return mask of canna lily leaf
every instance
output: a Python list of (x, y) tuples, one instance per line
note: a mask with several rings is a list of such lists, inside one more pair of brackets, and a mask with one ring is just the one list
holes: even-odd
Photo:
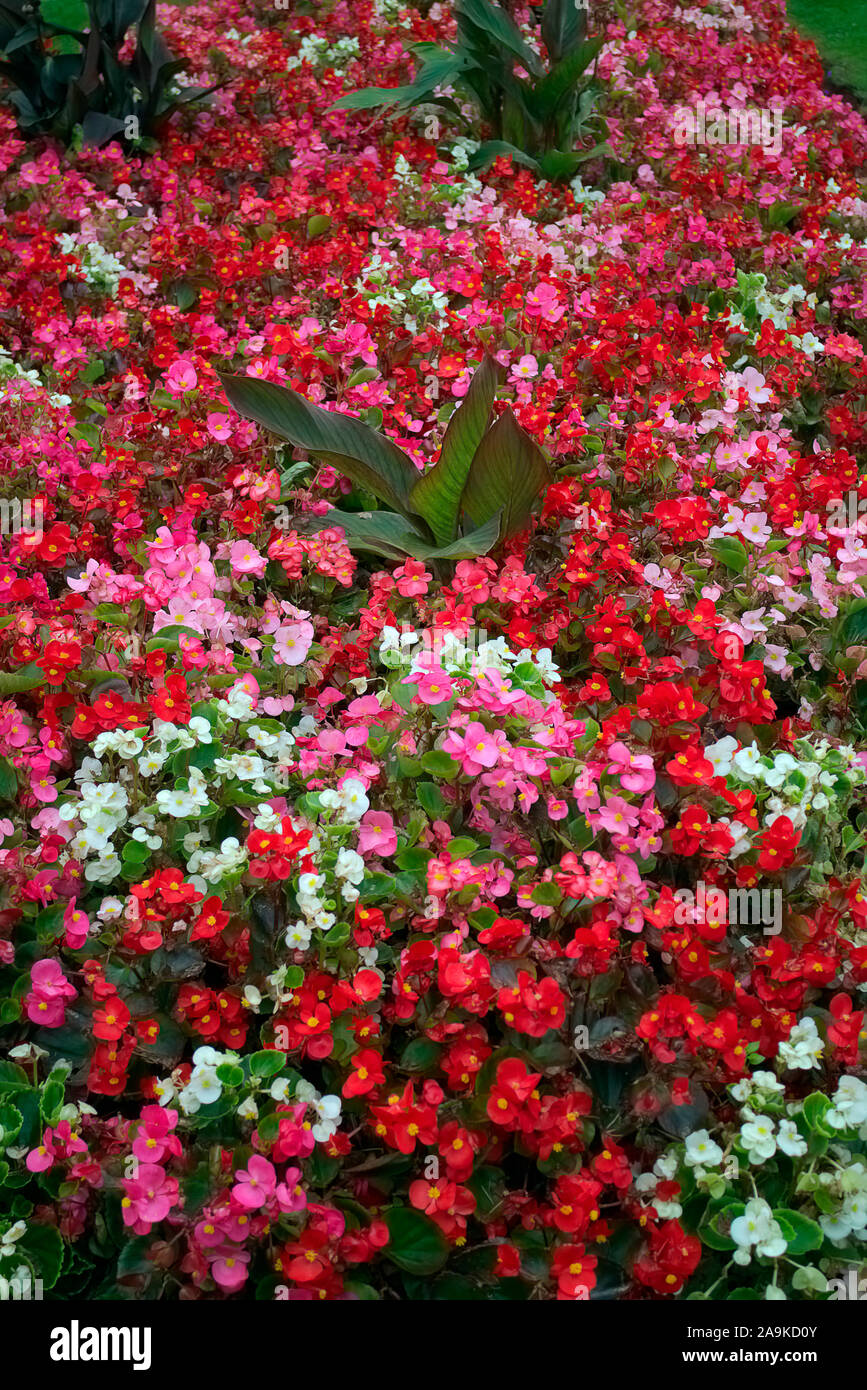
[(437, 542), (443, 546), (454, 540), (457, 532), (461, 498), (474, 455), (488, 427), (496, 390), (498, 371), (496, 362), (487, 354), (474, 374), (466, 395), (450, 419), (438, 463), (416, 481), (411, 491), (410, 500), (414, 508), (427, 522)]
[(539, 161), (516, 146), (506, 141), (500, 140), (490, 140), (482, 143), (479, 147), (469, 158), (467, 167), (470, 172), (484, 167), (500, 156), (510, 156), (515, 162), (531, 169), (535, 172), (539, 172), (540, 166)]
[(384, 435), (380, 434), (353, 417), (312, 405), (294, 390), (248, 377), (218, 373), (227, 398), (237, 411), (313, 455), (332, 464), (342, 473), (406, 516), (413, 515), (408, 495), (419, 474), (411, 459)]
[(397, 514), (383, 511), (359, 513), (349, 513), (334, 509), (322, 517), (307, 518), (299, 525), (299, 529), (318, 531), (339, 526), (344, 530), (346, 541), (351, 549), (371, 552), (401, 561), (408, 556), (422, 561), (470, 559), (489, 552), (497, 542), (500, 530), (500, 517), (499, 512), (481, 526), (443, 547), (433, 545), (408, 526), (404, 518)]
[(459, 24), (467, 22), (489, 36), (515, 56), (526, 70), (535, 77), (541, 76), (542, 70), (538, 57), (523, 40), (519, 31), (507, 12), (498, 5), (491, 4), (488, 0), (458, 0), (455, 9)]
[(561, 59), (570, 54), (585, 37), (587, 26), (587, 10), (579, 8), (575, 0), (547, 0), (541, 26), (542, 37), (553, 65), (559, 63)]
[(474, 457), (462, 499), (462, 509), (474, 524), (478, 525), (500, 512), (499, 538), (503, 539), (523, 529), (528, 519), (534, 502), (550, 480), (550, 468), (544, 453), (518, 424), (511, 410), (507, 410), (497, 420), (484, 437)]

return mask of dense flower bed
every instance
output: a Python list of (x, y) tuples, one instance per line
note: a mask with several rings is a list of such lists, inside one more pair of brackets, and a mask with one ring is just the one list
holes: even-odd
[[(867, 548), (863, 542), (867, 273), (866, 121), (840, 98), (824, 95), (816, 50), (786, 26), (781, 0), (671, 7), (653, 0), (594, 9), (611, 152), (554, 187), (502, 158), (484, 175), (466, 172), (471, 140), (419, 118), (328, 111), (345, 91), (407, 80), (406, 43), (449, 40), (454, 17), (381, 0), (281, 8), (226, 0), (160, 12), (191, 83), (229, 78), (203, 113), (178, 115), (150, 155), (22, 142), (8, 108), (1, 111), (0, 474), (5, 519), (31, 503), (30, 524), (5, 525), (0, 556), (0, 862), (0, 1289), (38, 1277), (48, 1296), (339, 1299), (822, 1298), (867, 1240), (863, 989), (867, 986)], [(499, 395), (551, 459), (555, 475), (528, 530), (490, 559), (395, 563), (349, 549), (338, 527), (311, 533), (303, 518), (371, 499), (233, 412), (216, 371), (261, 377), (379, 426), (424, 468), (486, 351), (503, 367)], [(779, 148), (677, 144), (673, 113), (699, 101), (784, 111)]]

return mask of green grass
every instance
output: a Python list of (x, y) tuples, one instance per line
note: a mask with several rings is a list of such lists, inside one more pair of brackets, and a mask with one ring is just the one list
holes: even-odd
[(789, 0), (788, 13), (790, 20), (806, 36), (813, 39), (833, 79), (857, 92), (862, 100), (867, 102), (867, 0)]

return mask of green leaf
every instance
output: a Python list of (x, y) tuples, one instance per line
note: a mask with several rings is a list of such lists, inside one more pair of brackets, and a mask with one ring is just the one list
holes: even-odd
[(22, 1112), (11, 1104), (1, 1104), (0, 1109), (0, 1147), (6, 1147), (13, 1144), (22, 1127), (24, 1118)]
[(401, 1055), (399, 1063), (399, 1069), (414, 1072), (422, 1072), (428, 1070), (434, 1066), (438, 1060), (441, 1052), (441, 1047), (430, 1039), (425, 1037), (417, 1037), (408, 1044)]
[(62, 1265), (64, 1249), (63, 1240), (57, 1227), (31, 1224), (16, 1244), (16, 1253), (22, 1253), (33, 1266), (36, 1276), (42, 1280), (44, 1288), (50, 1289), (56, 1284)]
[(473, 376), (466, 395), (450, 419), (438, 463), (414, 484), (409, 497), (413, 507), (428, 523), (438, 544), (446, 545), (456, 537), (462, 495), (473, 458), (488, 426), (497, 386), (498, 368), (494, 358), (486, 354)]
[(740, 573), (745, 569), (748, 561), (748, 553), (742, 541), (732, 536), (723, 536), (710, 543), (708, 548), (713, 556), (724, 564), (728, 568)]
[(19, 1065), (0, 1059), (0, 1094), (12, 1092), (21, 1089), (29, 1089), (32, 1084), (25, 1071)]
[(277, 1075), (283, 1070), (286, 1060), (285, 1053), (272, 1050), (264, 1050), (251, 1054), (245, 1061), (249, 1062), (250, 1070), (252, 1075), (260, 1078), (269, 1079)]
[(544, 454), (530, 437), (518, 424), (509, 408), (498, 419), (484, 437), (474, 457), (462, 499), (462, 508), (476, 526), (480, 526), (500, 511), (499, 538), (504, 539), (522, 530), (526, 525), (533, 505), (550, 480), (550, 469)]
[(450, 781), (457, 777), (460, 771), (460, 765), (442, 750), (432, 750), (422, 756), (421, 762), (424, 770), (434, 776)]
[[(787, 1242), (787, 1254), (791, 1256), (803, 1254), (810, 1250), (819, 1249), (824, 1240), (824, 1234), (818, 1223), (805, 1216), (801, 1212), (783, 1208), (774, 1210), (773, 1215), (783, 1229)], [(791, 1228), (791, 1237), (786, 1227)]]
[(468, 173), (485, 167), (501, 156), (511, 157), (516, 163), (525, 166), (538, 173), (540, 168), (539, 161), (515, 145), (507, 141), (492, 139), (481, 143), (476, 151), (469, 156), (467, 167)]
[(410, 1208), (393, 1207), (385, 1212), (385, 1219), (391, 1239), (383, 1253), (397, 1266), (409, 1273), (419, 1275), (431, 1274), (441, 1269), (447, 1261), (450, 1247), (440, 1228), (422, 1213)]
[(147, 653), (157, 650), (175, 650), (178, 646), (178, 639), (183, 633), (198, 641), (202, 641), (202, 633), (182, 624), (169, 624), (159, 630), (157, 634), (147, 642), (145, 649)]
[(587, 11), (578, 7), (575, 0), (547, 0), (541, 24), (542, 37), (552, 62), (556, 65), (566, 55), (570, 54), (585, 37), (587, 26)]
[[(576, 50), (565, 57), (528, 93), (527, 104), (539, 119), (548, 120), (568, 98), (584, 72), (594, 60), (604, 42), (603, 36), (585, 42)], [(566, 0), (567, 5), (572, 1)]]
[(831, 1129), (822, 1124), (825, 1113), (831, 1108), (832, 1102), (828, 1096), (818, 1092), (813, 1092), (805, 1098), (803, 1104), (803, 1116), (811, 1132), (826, 1136), (835, 1132)]
[(409, 457), (390, 440), (351, 416), (312, 405), (295, 391), (253, 378), (218, 373), (227, 398), (239, 413), (331, 464), (346, 476), (406, 516), (413, 514), (408, 500), (410, 491), (418, 477), (418, 471)]
[(439, 788), (434, 782), (424, 781), (418, 783), (415, 789), (417, 800), (427, 814), (433, 819), (442, 819), (447, 809), (447, 804)]
[(7, 801), (12, 801), (16, 798), (18, 789), (18, 779), (14, 768), (7, 758), (0, 756), (0, 799)]
[(527, 71), (538, 78), (543, 70), (538, 56), (524, 41), (517, 27), (505, 10), (487, 0), (457, 0), (455, 11), (460, 26), (463, 21), (468, 21), (478, 29), (493, 38), (497, 46), (505, 48), (516, 57)]
[(370, 552), (395, 560), (403, 561), (407, 556), (420, 559), (425, 548), (431, 549), (409, 525), (404, 517), (393, 512), (383, 511), (351, 513), (333, 509), (323, 516), (310, 519), (303, 529), (317, 531), (339, 526), (344, 532), (347, 545), (352, 549)]

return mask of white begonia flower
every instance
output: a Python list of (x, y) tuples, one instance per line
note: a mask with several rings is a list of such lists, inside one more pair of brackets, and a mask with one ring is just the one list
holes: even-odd
[(835, 1242), (841, 1242), (847, 1239), (852, 1233), (853, 1227), (851, 1222), (842, 1210), (829, 1214), (820, 1214), (818, 1220), (823, 1231), (828, 1238)]
[(138, 767), (140, 772), (147, 777), (155, 775), (161, 770), (164, 764), (167, 759), (167, 755), (153, 748), (151, 748), (138, 759)]
[(300, 921), (296, 921), (293, 925), (286, 929), (284, 938), (287, 946), (293, 950), (307, 950), (310, 944), (312, 933), (308, 926)]
[(836, 1092), (832, 1098), (832, 1105), (823, 1118), (835, 1129), (857, 1128), (867, 1120), (867, 1085), (857, 1077), (845, 1074), (839, 1080)]
[(192, 716), (187, 727), (201, 744), (210, 744), (212, 741), (212, 729), (209, 721), (201, 716)]
[(722, 1161), (723, 1151), (716, 1142), (711, 1139), (707, 1130), (701, 1130), (691, 1134), (686, 1138), (684, 1160), (688, 1166), (716, 1166)]
[(356, 852), (347, 848), (341, 848), (338, 853), (334, 871), (337, 878), (346, 880), (356, 885), (362, 882), (365, 872), (365, 866), (363, 858)]
[(243, 1120), (254, 1120), (258, 1117), (259, 1109), (254, 1097), (248, 1095), (236, 1109), (236, 1115)]
[(170, 1078), (164, 1078), (154, 1082), (153, 1091), (154, 1096), (160, 1105), (164, 1106), (169, 1104), (175, 1098), (176, 1090), (174, 1084)]
[(320, 1143), (327, 1142), (338, 1129), (341, 1119), (341, 1102), (338, 1096), (329, 1094), (311, 1102), (318, 1117), (318, 1122), (312, 1126), (312, 1133), (315, 1140)]
[(751, 1257), (752, 1247), (755, 1246), (758, 1255), (776, 1259), (785, 1253), (787, 1246), (780, 1227), (773, 1217), (772, 1209), (763, 1199), (757, 1198), (747, 1202), (744, 1214), (731, 1223), (730, 1236), (737, 1246), (733, 1259), (740, 1265), (749, 1265)]
[(790, 754), (783, 752), (775, 756), (773, 766), (765, 771), (764, 778), (767, 785), (772, 788), (777, 788), (781, 787), (789, 773), (798, 769), (798, 762)]
[(790, 1070), (807, 1070), (820, 1067), (824, 1048), (814, 1020), (809, 1016), (802, 1019), (792, 1030), (788, 1039), (779, 1043), (778, 1054)]
[(369, 803), (363, 783), (357, 779), (348, 778), (339, 789), (341, 804), (345, 817), (351, 821), (359, 821), (369, 808)]
[(751, 1116), (742, 1126), (740, 1133), (741, 1142), (748, 1151), (749, 1160), (753, 1164), (760, 1164), (774, 1155), (777, 1146), (774, 1134), (774, 1123), (772, 1119), (764, 1115)]
[(733, 768), (739, 773), (741, 777), (750, 780), (763, 776), (765, 770), (760, 751), (755, 743), (747, 747), (742, 748), (734, 754), (732, 760)]
[(737, 740), (731, 736), (727, 736), (704, 749), (704, 757), (712, 764), (714, 775), (724, 777), (729, 774), (732, 768), (732, 759), (739, 746)]
[(802, 1157), (807, 1151), (808, 1145), (799, 1132), (795, 1123), (791, 1120), (784, 1119), (779, 1122), (777, 1138), (777, 1144), (781, 1151), (791, 1157)]
[(193, 817), (199, 808), (198, 799), (187, 790), (177, 788), (173, 790), (163, 790), (158, 792), (156, 798), (157, 805), (162, 815), (180, 819)]

